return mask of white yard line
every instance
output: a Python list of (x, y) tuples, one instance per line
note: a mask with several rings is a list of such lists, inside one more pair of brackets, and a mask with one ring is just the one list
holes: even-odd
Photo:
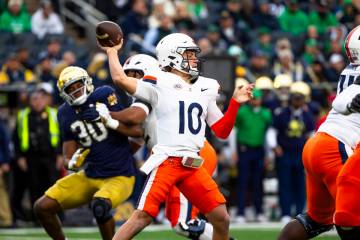
[[(284, 224), (273, 222), (275, 223), (256, 223), (234, 224), (230, 224), (230, 229), (235, 230), (255, 230), (259, 231), (274, 230), (280, 230)], [(23, 235), (37, 233), (42, 232), (46, 232), (41, 228), (18, 228), (14, 229), (0, 229), (0, 235)], [(98, 227), (64, 227), (64, 232), (81, 233), (94, 233), (98, 232)], [(145, 228), (144, 232), (154, 232), (168, 230), (172, 230), (168, 225), (152, 225)], [(8, 237), (1, 237), (1, 240), (16, 240), (20, 238), (10, 236)], [(336, 231), (334, 230), (324, 234), (329, 235), (336, 235)], [(24, 237), (21, 237), (23, 240), (28, 238)]]

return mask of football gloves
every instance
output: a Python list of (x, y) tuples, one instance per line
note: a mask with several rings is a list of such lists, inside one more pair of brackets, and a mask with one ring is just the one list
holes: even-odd
[(74, 171), (78, 171), (80, 168), (84, 163), (86, 158), (90, 151), (90, 149), (79, 148), (72, 156), (68, 164), (68, 169)]
[(96, 103), (96, 110), (99, 114), (102, 121), (105, 125), (107, 127), (111, 129), (116, 130), (117, 129), (119, 125), (119, 121), (112, 118), (110, 114), (110, 112), (106, 105), (102, 103)]
[(360, 94), (358, 94), (352, 99), (351, 103), (349, 103), (347, 107), (349, 112), (352, 113), (360, 113)]

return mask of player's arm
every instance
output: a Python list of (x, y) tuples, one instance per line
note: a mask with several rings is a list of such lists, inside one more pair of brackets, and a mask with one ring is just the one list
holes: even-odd
[(207, 121), (212, 130), (217, 137), (224, 139), (228, 137), (231, 131), (234, 126), (238, 109), (242, 103), (246, 102), (252, 98), (252, 91), (254, 85), (250, 84), (245, 86), (241, 86), (235, 89), (233, 96), (230, 101), (227, 111), (223, 114), (217, 106), (215, 100), (211, 102), (208, 108), (208, 112)]
[(116, 46), (112, 47), (102, 47), (99, 45), (102, 49), (106, 51), (108, 57), (110, 72), (112, 78), (114, 83), (122, 89), (129, 93), (129, 94), (133, 95), (137, 98), (141, 99), (150, 103), (153, 105), (157, 103), (157, 92), (155, 88), (151, 84), (140, 81), (136, 78), (128, 77), (125, 73), (120, 63), (118, 56), (118, 50), (122, 47), (123, 39), (120, 44)]
[(71, 169), (71, 167), (69, 167), (69, 163), (71, 160), (74, 154), (78, 148), (78, 146), (77, 142), (73, 140), (71, 140), (63, 142), (62, 148), (64, 160), (64, 167), (67, 169)]
[(96, 110), (99, 114), (102, 121), (105, 125), (106, 127), (114, 130), (123, 135), (131, 137), (142, 137), (144, 132), (142, 126), (139, 124), (128, 125), (123, 122), (113, 118), (111, 115), (109, 110), (105, 104), (101, 103), (96, 103)]
[(355, 112), (359, 113), (360, 111), (360, 85), (359, 85), (355, 83), (348, 87), (342, 92), (336, 96), (335, 100), (333, 101), (332, 106), (334, 110), (341, 114), (348, 115)]
[(111, 117), (125, 124), (129, 125), (140, 124), (144, 122), (149, 112), (150, 111), (146, 111), (144, 108), (134, 104), (133, 105), (123, 110), (115, 112), (110, 112)]

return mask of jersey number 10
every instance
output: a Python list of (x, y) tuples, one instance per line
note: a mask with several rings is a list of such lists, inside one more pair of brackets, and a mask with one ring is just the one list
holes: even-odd
[[(201, 129), (202, 125), (201, 116), (203, 112), (202, 106), (198, 103), (191, 103), (188, 108), (187, 110), (188, 128), (191, 133), (195, 135), (199, 133)], [(179, 134), (184, 134), (185, 130), (185, 102), (183, 101), (179, 101)], [(196, 124), (197, 126), (195, 129), (194, 125), (194, 121), (192, 115), (192, 114), (195, 109), (197, 109), (198, 113), (196, 116), (197, 117), (196, 119), (198, 123)]]

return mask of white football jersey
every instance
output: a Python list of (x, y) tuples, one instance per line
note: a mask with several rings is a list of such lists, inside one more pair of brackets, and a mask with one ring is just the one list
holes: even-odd
[[(334, 137), (349, 147), (354, 149), (359, 141), (360, 139), (360, 115), (356, 114), (344, 115), (338, 112), (333, 108), (332, 108), (327, 117), (324, 123), (322, 123), (317, 132), (324, 132)], [(355, 80), (360, 74), (360, 66), (352, 65), (350, 64), (343, 70), (340, 76), (338, 84), (337, 92), (337, 96), (334, 101), (340, 102), (349, 101), (350, 93), (347, 89)]]
[(139, 80), (136, 91), (134, 94), (135, 97), (150, 103), (156, 118), (157, 125), (156, 129), (157, 143), (152, 150), (154, 154), (150, 158), (141, 169), (148, 174), (152, 169), (156, 167), (169, 156), (181, 156), (198, 157), (198, 153), (203, 146), (205, 138), (206, 121), (210, 127), (224, 115), (216, 105), (216, 99), (218, 95), (219, 84), (216, 80), (203, 77), (199, 77), (197, 81), (193, 84), (186, 83), (181, 77), (174, 74), (165, 72), (161, 72), (156, 78), (153, 84)]

